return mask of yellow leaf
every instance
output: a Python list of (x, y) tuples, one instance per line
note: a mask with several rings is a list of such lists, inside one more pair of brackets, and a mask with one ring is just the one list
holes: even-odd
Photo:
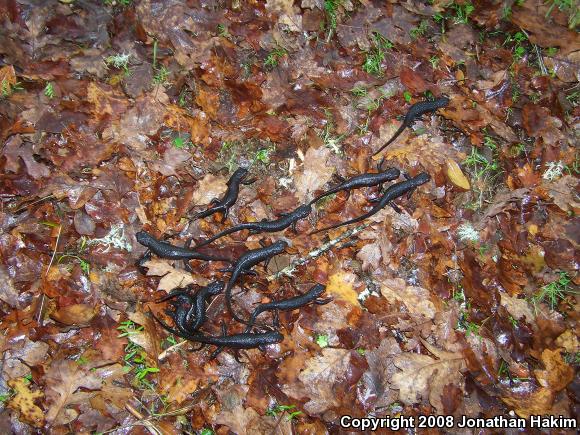
[(553, 392), (548, 388), (538, 388), (538, 389), (530, 393), (523, 394), (521, 393), (506, 397), (501, 397), (501, 400), (509, 406), (513, 407), (516, 414), (520, 417), (527, 418), (531, 415), (536, 415), (547, 414), (551, 409), (553, 404), (554, 396)]
[(9, 87), (15, 85), (17, 82), (15, 71), (14, 67), (11, 65), (6, 65), (0, 68), (0, 81), (3, 85), (8, 87), (9, 91)]
[(329, 294), (333, 294), (339, 298), (344, 300), (354, 305), (358, 305), (357, 293), (354, 291), (353, 286), (356, 276), (354, 274), (341, 271), (332, 275), (331, 275), (326, 289)]
[(451, 160), (447, 160), (446, 164), (447, 168), (447, 175), (450, 181), (455, 185), (465, 190), (470, 190), (470, 185), (469, 181), (465, 176), (462, 171), (460, 167), (455, 161)]
[(44, 420), (44, 413), (34, 402), (34, 400), (42, 397), (45, 395), (40, 391), (30, 391), (28, 383), (24, 378), (17, 378), (7, 382), (9, 386), (15, 391), (15, 395), (9, 401), (8, 406), (11, 408), (19, 411), (21, 420), (36, 427), (42, 427)]
[(86, 325), (91, 321), (98, 311), (98, 306), (87, 304), (73, 304), (62, 308), (51, 314), (51, 317), (55, 320), (66, 325)]

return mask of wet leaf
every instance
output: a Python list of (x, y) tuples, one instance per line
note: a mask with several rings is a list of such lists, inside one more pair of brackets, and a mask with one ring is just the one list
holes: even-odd
[(98, 312), (98, 308), (93, 305), (83, 304), (74, 304), (61, 308), (50, 315), (52, 318), (57, 321), (66, 325), (78, 325), (80, 326), (88, 324), (96, 314)]
[(329, 164), (329, 160), (331, 153), (330, 149), (322, 147), (318, 148), (309, 148), (306, 152), (304, 159), (304, 163), (303, 170), (295, 176), (295, 183), (298, 198), (302, 201), (308, 200), (313, 193), (324, 186), (331, 178), (335, 170), (333, 166)]
[(353, 305), (358, 305), (357, 294), (354, 290), (353, 286), (356, 278), (353, 274), (342, 272), (338, 272), (329, 276), (329, 281), (325, 290), (330, 294), (335, 295), (339, 298), (348, 302)]
[(300, 381), (304, 384), (309, 400), (305, 405), (305, 409), (310, 413), (317, 414), (325, 411), (340, 403), (334, 393), (334, 385), (343, 381), (349, 368), (351, 355), (349, 351), (342, 349), (330, 349), (326, 348), (321, 351), (321, 356), (314, 357), (307, 361), (304, 369), (299, 376)]
[(259, 417), (256, 411), (251, 408), (244, 408), (243, 404), (243, 400), (247, 392), (247, 387), (239, 385), (234, 385), (221, 393), (222, 403), (226, 406), (223, 406), (219, 414), (215, 418), (215, 423), (226, 425), (234, 432), (240, 434), (248, 434), (247, 429), (250, 425), (251, 421)]
[(470, 185), (469, 181), (462, 171), (457, 162), (451, 160), (447, 160), (446, 166), (447, 170), (447, 175), (450, 181), (455, 185), (465, 190), (470, 190)]
[(400, 279), (388, 280), (381, 282), (381, 293), (389, 302), (398, 301), (403, 303), (411, 313), (424, 316), (424, 317), (432, 319), (436, 314), (435, 305), (429, 299), (429, 293), (427, 290), (420, 287), (406, 285), (404, 280)]
[(18, 411), (21, 420), (35, 427), (40, 427), (44, 424), (45, 415), (41, 408), (35, 404), (35, 400), (42, 398), (45, 395), (40, 391), (32, 391), (30, 388), (30, 382), (22, 377), (8, 381), (8, 386), (14, 390), (14, 397), (12, 397), (8, 403), (9, 407), (17, 411)]
[(90, 390), (96, 390), (101, 388), (101, 379), (97, 376), (80, 368), (78, 364), (72, 361), (66, 360), (53, 362), (48, 369), (44, 378), (46, 385), (45, 393), (49, 406), (46, 416), (47, 422), (52, 425), (61, 425), (69, 423), (78, 417), (78, 412), (72, 408), (68, 408), (68, 406), (81, 403), (87, 400), (92, 394), (84, 391), (79, 391), (80, 387)]
[(392, 386), (399, 390), (399, 399), (408, 405), (418, 403), (421, 399), (428, 399), (432, 406), (441, 414), (444, 410), (442, 397), (448, 385), (462, 385), (463, 379), (461, 372), (465, 367), (465, 360), (462, 354), (443, 351), (434, 347), (423, 341), (423, 343), (427, 348), (437, 359), (426, 355), (411, 353), (405, 353), (395, 357), (393, 362), (401, 371), (392, 376)]

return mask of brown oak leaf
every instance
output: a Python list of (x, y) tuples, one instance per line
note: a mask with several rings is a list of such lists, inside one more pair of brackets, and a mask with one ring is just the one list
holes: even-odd
[(392, 376), (392, 387), (399, 390), (399, 400), (409, 405), (417, 403), (422, 399), (428, 399), (432, 406), (441, 414), (446, 410), (441, 399), (447, 385), (451, 384), (462, 386), (463, 378), (461, 372), (466, 366), (464, 356), (460, 353), (447, 352), (436, 348), (421, 339), (425, 347), (437, 358), (426, 355), (408, 352), (394, 357), (393, 362), (401, 371)]
[(52, 425), (61, 425), (69, 423), (77, 418), (78, 412), (68, 406), (87, 401), (92, 393), (78, 391), (80, 387), (90, 390), (97, 390), (101, 388), (101, 379), (94, 373), (84, 370), (75, 362), (68, 360), (62, 360), (53, 362), (46, 372), (45, 378), (46, 388), (45, 390), (47, 401), (50, 405), (46, 414), (46, 421)]

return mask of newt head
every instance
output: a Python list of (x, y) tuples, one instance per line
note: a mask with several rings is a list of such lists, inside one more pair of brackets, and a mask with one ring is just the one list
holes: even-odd
[(429, 174), (425, 172), (423, 172), (412, 178), (412, 180), (414, 181), (413, 185), (414, 184), (418, 186), (427, 183), (431, 178)]
[(248, 173), (248, 169), (241, 167), (239, 167), (234, 173), (229, 180), (228, 179), (227, 186), (231, 184), (233, 180), (240, 181), (245, 177), (246, 177)]
[(437, 108), (441, 108), (445, 107), (449, 104), (450, 100), (448, 97), (444, 96), (443, 96), (434, 101), (436, 104), (437, 102)]
[(309, 293), (312, 292), (312, 295), (316, 297), (320, 296), (321, 294), (325, 292), (326, 288), (326, 286), (322, 284), (317, 283), (310, 289)]
[(283, 240), (278, 240), (280, 241), (277, 241), (271, 245), (270, 246), (273, 252), (277, 254), (283, 252), (288, 245), (288, 243), (287, 242)]
[(137, 242), (144, 246), (149, 247), (150, 247), (151, 243), (155, 241), (156, 239), (150, 234), (145, 231), (140, 231), (135, 234)]

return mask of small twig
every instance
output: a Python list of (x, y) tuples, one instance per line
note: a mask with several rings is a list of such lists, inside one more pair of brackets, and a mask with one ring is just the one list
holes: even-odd
[(540, 69), (543, 75), (548, 75), (548, 71), (545, 65), (543, 60), (543, 56), (540, 49), (538, 45), (534, 44), (534, 48), (537, 56)]
[(17, 213), (26, 208), (30, 206), (34, 205), (47, 199), (55, 198), (53, 194), (50, 194), (46, 196), (27, 204), (21, 206), (16, 210), (12, 213)]
[(297, 267), (305, 264), (325, 253), (344, 240), (358, 234), (372, 224), (366, 223), (345, 232), (335, 239), (331, 240), (320, 247), (308, 253), (305, 257), (299, 258), (283, 269), (267, 277), (267, 281), (272, 281), (277, 279), (283, 275), (292, 276), (296, 268)]
[(55, 245), (51, 259), (48, 265), (47, 270), (45, 274), (45, 278), (48, 275), (50, 268), (54, 260), (55, 256), (57, 252), (58, 245), (62, 229), (62, 225), (59, 225), (59, 228)]
[(185, 344), (189, 342), (187, 339), (183, 341), (175, 344), (166, 349), (158, 356), (158, 360), (161, 361), (167, 357), (170, 353), (174, 352), (184, 345)]
[(148, 430), (152, 435), (163, 435), (163, 432), (156, 427), (148, 418), (146, 418), (128, 403), (126, 402), (125, 407), (129, 413), (139, 420), (138, 424), (143, 424)]

